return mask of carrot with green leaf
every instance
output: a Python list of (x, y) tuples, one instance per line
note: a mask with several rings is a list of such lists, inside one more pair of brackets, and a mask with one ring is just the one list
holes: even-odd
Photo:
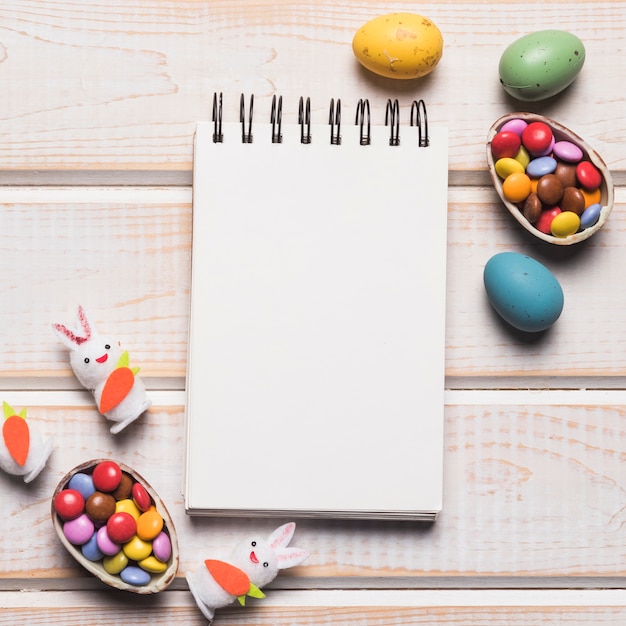
[(26, 411), (25, 407), (18, 413), (5, 401), (3, 405), (4, 420), (2, 426), (0, 440), (0, 469), (14, 475), (22, 476), (25, 482), (31, 482), (42, 470), (52, 450), (52, 438), (45, 439), (35, 424), (29, 423), (26, 418)]
[(4, 415), (5, 419), (2, 430), (3, 439), (9, 453), (16, 463), (21, 467), (25, 465), (30, 446), (30, 432), (29, 427), (26, 421), (26, 409), (23, 409), (18, 415), (8, 403), (4, 402), (3, 407)]

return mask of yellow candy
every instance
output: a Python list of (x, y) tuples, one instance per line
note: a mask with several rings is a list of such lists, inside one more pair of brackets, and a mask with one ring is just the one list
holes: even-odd
[(149, 510), (141, 515), (137, 521), (137, 535), (142, 539), (148, 541), (153, 540), (161, 531), (163, 529), (164, 521), (161, 515), (155, 510)]
[(530, 156), (528, 152), (524, 146), (521, 146), (517, 154), (515, 155), (514, 159), (522, 164), (525, 170), (530, 161)]
[(505, 179), (511, 174), (515, 172), (525, 172), (524, 166), (518, 161), (513, 158), (508, 157), (504, 157), (497, 160), (494, 165), (495, 170), (498, 175), (501, 179)]
[(154, 556), (150, 556), (138, 562), (139, 567), (151, 573), (160, 573), (164, 572), (167, 568), (167, 564), (160, 561)]
[(556, 237), (566, 237), (577, 232), (580, 227), (580, 219), (578, 215), (571, 211), (563, 211), (554, 217), (550, 226), (552, 234)]
[(132, 499), (124, 499), (116, 502), (116, 512), (124, 512), (128, 513), (137, 521), (141, 514), (141, 512), (135, 503)]
[(103, 566), (106, 572), (113, 575), (118, 574), (128, 565), (129, 560), (122, 550), (115, 555), (111, 556), (106, 556), (103, 560)]
[(505, 179), (502, 186), (502, 190), (505, 197), (508, 200), (515, 203), (522, 202), (528, 197), (531, 191), (531, 182), (529, 177), (523, 172), (514, 172)]
[(123, 551), (128, 558), (136, 561), (140, 561), (148, 557), (152, 551), (152, 543), (143, 540), (137, 535), (123, 545)]

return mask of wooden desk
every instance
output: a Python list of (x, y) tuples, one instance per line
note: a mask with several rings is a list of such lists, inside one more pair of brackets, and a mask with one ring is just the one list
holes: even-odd
[[(310, 1), (127, 1), (123, 3), (5, 0), (0, 8), (0, 121), (1, 398), (27, 411), (56, 442), (46, 471), (30, 486), (2, 473), (0, 623), (94, 624), (103, 620), (136, 624), (206, 624), (186, 587), (183, 571), (228, 548), (251, 529), (273, 529), (272, 520), (188, 519), (182, 501), (183, 414), (190, 258), (192, 137), (196, 120), (209, 118), (213, 91), (225, 92), (227, 118), (237, 119), (239, 93), (255, 93), (255, 111), (269, 111), (272, 94), (284, 95), (286, 121), (296, 121), (299, 95), (311, 96), (314, 115), (325, 115), (330, 98), (341, 98), (349, 118), (360, 97), (369, 97), (375, 121), (383, 122), (386, 99), (397, 96), (405, 116), (414, 96), (426, 98), (431, 123), (450, 127), (449, 251), (447, 341), (447, 387), (444, 510), (436, 524), (299, 521), (294, 542), (313, 553), (305, 565), (280, 573), (264, 600), (219, 611), (216, 624), (603, 624), (625, 624), (626, 432), (626, 326), (624, 322), (626, 258), (626, 126), (624, 112), (626, 64), (626, 1), (428, 2), (417, 7), (412, 3)], [(497, 62), (504, 47), (527, 31), (555, 27), (575, 32), (585, 43), (588, 58), (581, 75), (562, 97), (522, 107), (554, 117), (580, 134), (605, 157), (616, 182), (616, 206), (607, 226), (591, 240), (572, 249), (548, 248), (523, 233), (504, 210), (488, 180), (484, 147), (488, 127), (501, 114), (521, 109), (498, 85)], [(181, 571), (170, 589), (156, 596), (139, 597), (110, 590), (79, 568), (60, 546), (49, 519), (50, 495), (67, 469), (98, 456), (115, 458), (138, 470), (157, 488), (175, 519), (181, 551)], [(155, 402), (146, 417), (115, 437), (69, 370), (67, 352), (51, 333), (50, 322), (71, 322), (78, 302), (87, 305), (101, 326), (124, 339)], [(503, 328), (485, 300), (481, 272), (488, 257), (501, 250), (524, 251), (550, 266), (565, 290), (565, 311), (555, 327), (538, 341), (526, 342)], [(390, 82), (368, 74), (357, 65), (349, 45), (356, 28), (367, 19), (392, 10), (417, 11), (435, 20), (445, 36), (445, 52), (438, 69), (420, 82)]]

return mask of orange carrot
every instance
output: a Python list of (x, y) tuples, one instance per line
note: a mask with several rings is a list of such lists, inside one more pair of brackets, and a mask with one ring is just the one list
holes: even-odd
[(30, 444), (30, 437), (29, 428), (25, 419), (17, 415), (13, 415), (5, 420), (2, 429), (3, 437), (7, 448), (11, 456), (20, 466), (24, 466), (27, 458)]
[(101, 396), (99, 411), (104, 414), (115, 407), (127, 396), (134, 384), (134, 375), (132, 370), (127, 367), (120, 367), (112, 371), (105, 383)]
[(245, 596), (250, 589), (250, 581), (248, 575), (240, 569), (228, 563), (218, 560), (205, 560), (205, 565), (216, 582), (226, 591), (232, 595), (239, 596)]

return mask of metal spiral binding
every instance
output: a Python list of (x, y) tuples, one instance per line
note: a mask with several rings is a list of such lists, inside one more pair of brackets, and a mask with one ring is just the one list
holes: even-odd
[[(424, 100), (420, 99), (419, 101), (414, 100), (411, 107), (410, 125), (412, 126), (417, 125), (418, 129), (418, 143), (419, 147), (425, 147), (429, 146), (428, 122), (427, 117), (426, 106)], [(415, 119), (415, 125), (414, 122), (414, 117)]]
[(242, 143), (253, 143), (252, 125), (253, 113), (254, 96), (253, 93), (250, 97), (248, 120), (248, 126), (246, 132), (245, 117), (246, 119), (245, 110), (245, 99), (243, 94), (241, 94), (240, 103), (240, 120), (242, 127), (242, 135), (241, 133)]
[(271, 113), (272, 135), (271, 137), (272, 143), (282, 143), (283, 136), (281, 132), (282, 122), (282, 95), (277, 99), (276, 95), (274, 95), (272, 101)]
[(223, 143), (222, 123), (223, 101), (221, 92), (220, 91), (218, 101), (218, 94), (214, 93), (213, 99), (212, 116), (212, 120), (214, 124), (214, 131), (212, 137), (214, 143)]
[(299, 110), (298, 121), (301, 127), (300, 138), (301, 143), (306, 144), (310, 144), (312, 140), (311, 133), (311, 117), (310, 98), (307, 97), (306, 101), (300, 96), (299, 105)]
[(329, 118), (330, 132), (330, 145), (341, 145), (341, 135), (340, 131), (341, 127), (341, 100), (337, 99), (336, 106), (334, 99), (331, 99), (330, 104)]
[(394, 146), (398, 146), (400, 143), (399, 126), (400, 122), (399, 117), (399, 103), (396, 98), (393, 102), (390, 98), (387, 103), (385, 118), (385, 125), (390, 125), (390, 130), (389, 145)]
[(355, 121), (355, 124), (359, 126), (360, 145), (370, 145), (371, 141), (370, 131), (371, 129), (370, 104), (368, 99), (360, 99), (357, 106)]

